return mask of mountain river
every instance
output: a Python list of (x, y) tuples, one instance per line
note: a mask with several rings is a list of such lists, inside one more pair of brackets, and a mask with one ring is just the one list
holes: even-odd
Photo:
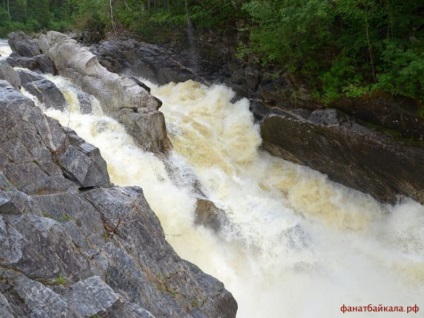
[[(395, 205), (380, 204), (370, 196), (332, 182), (324, 175), (305, 167), (276, 158), (259, 149), (261, 142), (258, 126), (254, 124), (247, 100), (230, 103), (235, 93), (223, 85), (206, 86), (192, 81), (158, 86), (143, 80), (163, 103), (162, 107), (173, 148), (166, 161), (140, 149), (117, 121), (103, 115), (100, 105), (89, 115), (81, 114), (75, 87), (64, 78), (45, 75), (61, 89), (68, 102), (68, 107), (64, 112), (45, 108), (45, 113), (76, 131), (80, 136), (98, 147), (106, 161), (112, 182), (120, 186), (135, 185), (141, 186), (149, 203), (160, 219), (168, 240), (180, 256), (196, 264), (204, 271), (220, 279), (233, 294), (239, 305), (238, 318), (260, 318), (417, 317), (424, 317), (424, 206), (405, 197)], [(226, 221), (218, 233), (195, 223), (196, 200), (199, 196), (198, 188), (225, 213)], [(417, 314), (410, 308), (423, 307)]]

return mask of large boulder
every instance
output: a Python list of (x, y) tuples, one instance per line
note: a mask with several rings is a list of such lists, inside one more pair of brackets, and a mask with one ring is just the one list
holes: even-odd
[(132, 39), (120, 40), (122, 39), (112, 39), (93, 46), (90, 49), (98, 58), (101, 64), (109, 70), (116, 73), (123, 73), (127, 72), (142, 77), (159, 84), (165, 84), (171, 82), (182, 82), (191, 79), (206, 83), (207, 81), (199, 72), (192, 67), (188, 57), (184, 58), (173, 50), (164, 46), (136, 41)]
[[(95, 55), (79, 45), (72, 39), (61, 33), (51, 31), (41, 36), (38, 43), (42, 51), (53, 60), (60, 74), (70, 79), (85, 91), (94, 96), (100, 101), (106, 113), (123, 122), (125, 126), (141, 127), (149, 122), (149, 134), (145, 135), (146, 129), (140, 133), (139, 131), (128, 130), (144, 149), (154, 152), (163, 152), (170, 148), (170, 142), (167, 136), (163, 116), (158, 110), (160, 102), (148, 92), (145, 88), (130, 77), (118, 75), (110, 72), (99, 63)], [(134, 112), (138, 116), (126, 116), (128, 110)]]
[(22, 85), (19, 74), (7, 63), (4, 62), (0, 62), (0, 79), (5, 80), (11, 84), (15, 89), (20, 89)]
[(13, 52), (18, 55), (24, 57), (33, 57), (41, 54), (40, 49), (35, 40), (34, 40), (23, 32), (19, 31), (20, 32), (13, 32), (8, 35), (8, 43)]
[(62, 93), (53, 82), (43, 78), (39, 80), (25, 83), (23, 86), (27, 91), (33, 95), (38, 99), (40, 103), (44, 104), (46, 108), (52, 108), (57, 109), (62, 111), (67, 107), (67, 103)]
[(424, 204), (424, 174), (416, 173), (422, 170), (424, 163), (424, 147), (418, 143), (413, 145), (397, 140), (389, 134), (375, 131), (360, 124), (351, 117), (334, 109), (317, 110), (313, 111), (296, 109), (298, 110), (282, 110), (268, 115), (261, 121), (261, 133), (263, 140), (263, 148), (275, 155), (288, 160), (311, 167), (328, 175), (330, 179), (371, 195), (383, 202), (395, 202), (399, 196), (409, 196)]
[(43, 115), (40, 109), (6, 82), (0, 80), (0, 125), (3, 129), (0, 140), (0, 316), (5, 317), (134, 317), (146, 318), (161, 317), (215, 317), (232, 318), (236, 316), (237, 305), (231, 294), (225, 290), (223, 284), (188, 262), (181, 259), (166, 241), (159, 221), (145, 199), (142, 189), (135, 187), (119, 188), (110, 184), (105, 163), (97, 149), (80, 138), (72, 130), (61, 127), (58, 122)]
[(14, 67), (19, 67), (29, 69), (37, 72), (50, 74), (57, 75), (57, 71), (54, 64), (50, 58), (43, 54), (32, 57), (23, 57), (17, 56), (9, 57), (7, 60), (10, 65)]
[(17, 32), (13, 32), (8, 35), (8, 41), (9, 45), (13, 52), (7, 59), (7, 61), (11, 66), (16, 67), (20, 67), (29, 69), (37, 72), (44, 73), (48, 73), (56, 75), (57, 71), (52, 60), (42, 53), (36, 41), (21, 31)]

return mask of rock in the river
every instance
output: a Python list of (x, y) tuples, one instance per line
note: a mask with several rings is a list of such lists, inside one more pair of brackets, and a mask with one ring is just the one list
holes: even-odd
[(72, 130), (61, 127), (58, 122), (43, 115), (40, 109), (6, 82), (0, 80), (0, 125), (3, 129), (0, 139), (0, 317), (73, 317), (150, 318), (159, 317), (182, 318), (215, 317), (232, 318), (236, 315), (237, 303), (221, 282), (202, 272), (194, 265), (181, 259), (166, 241), (160, 223), (144, 197), (142, 189), (135, 187), (114, 187), (110, 184), (105, 163), (97, 149), (80, 138)]
[(219, 232), (227, 221), (225, 217), (225, 212), (217, 207), (213, 202), (204, 198), (198, 198), (195, 211), (196, 220), (195, 218), (195, 224), (200, 224), (215, 231), (215, 232)]
[(35, 40), (34, 40), (23, 32), (19, 31), (20, 32), (13, 32), (8, 35), (8, 43), (13, 52), (14, 52), (20, 56), (25, 57), (33, 57), (41, 54), (40, 49)]
[(418, 173), (424, 165), (424, 147), (409, 145), (396, 140), (390, 135), (374, 131), (358, 123), (351, 117), (334, 109), (317, 110), (313, 111), (299, 110), (281, 110), (264, 118), (261, 124), (261, 133), (263, 140), (263, 148), (275, 155), (294, 162), (309, 166), (328, 175), (330, 179), (371, 195), (383, 202), (395, 202), (399, 196), (409, 196), (424, 204), (424, 174)]
[(6, 80), (8, 82), (16, 89), (20, 89), (22, 85), (20, 78), (18, 74), (8, 63), (2, 62), (0, 64), (0, 79)]
[(53, 82), (52, 82), (44, 78), (36, 81), (29, 82), (23, 85), (26, 90), (37, 98), (39, 102), (44, 104), (46, 108), (52, 108), (57, 109), (62, 111), (67, 107), (67, 103), (62, 93)]
[(14, 56), (7, 59), (8, 63), (14, 67), (20, 67), (29, 69), (38, 72), (42, 73), (46, 73), (56, 75), (57, 71), (54, 64), (50, 58), (43, 54), (32, 57), (28, 57)]
[(44, 73), (49, 73), (54, 75), (58, 74), (54, 64), (51, 59), (42, 53), (36, 41), (21, 31), (18, 32), (13, 32), (8, 35), (8, 42), (13, 52), (7, 59), (7, 62), (13, 67), (20, 67), (29, 69), (37, 72)]
[[(166, 133), (166, 128), (162, 113), (158, 112), (160, 105), (159, 101), (154, 97), (143, 87), (129, 77), (121, 76), (110, 72), (99, 63), (96, 56), (86, 49), (79, 46), (76, 41), (61, 33), (50, 31), (46, 35), (42, 35), (39, 40), (39, 45), (43, 52), (52, 59), (60, 74), (71, 79), (73, 83), (79, 86), (88, 93), (96, 97), (104, 107), (105, 112), (121, 121), (127, 127), (138, 127), (142, 129), (128, 129), (129, 133), (135, 138), (144, 149), (154, 152), (165, 152), (171, 145)], [(137, 115), (127, 116), (128, 109)]]

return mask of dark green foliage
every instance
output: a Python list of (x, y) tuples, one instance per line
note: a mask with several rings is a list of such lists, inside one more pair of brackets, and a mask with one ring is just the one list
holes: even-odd
[(50, 29), (64, 31), (68, 29), (71, 23), (70, 12), (70, 0), (5, 0), (0, 3), (0, 36), (4, 36), (11, 31), (22, 30), (29, 32)]
[(242, 6), (254, 22), (250, 29), (250, 43), (240, 45), (240, 56), (254, 54), (265, 64), (272, 63), (285, 66), (287, 70), (298, 73), (304, 78), (309, 79), (309, 84), (324, 101), (329, 101), (344, 95), (355, 97), (369, 93), (379, 88), (395, 95), (402, 95), (423, 100), (424, 38), (424, 4), (419, 1), (385, 0), (340, 0), (336, 1), (322, 0), (250, 0)]
[(249, 40), (239, 43), (238, 57), (297, 74), (304, 84), (308, 84), (318, 99), (327, 102), (343, 96), (357, 97), (381, 90), (397, 95), (408, 96), (423, 101), (424, 61), (424, 5), (423, 1), (386, 0), (197, 0), (3, 0), (0, 4), (0, 31), (3, 35), (12, 30), (21, 29), (28, 31), (51, 29), (65, 31), (71, 28), (95, 31), (102, 35), (107, 31), (128, 29), (149, 40), (159, 40), (190, 24), (199, 29), (209, 29), (216, 33), (237, 30), (247, 34)]

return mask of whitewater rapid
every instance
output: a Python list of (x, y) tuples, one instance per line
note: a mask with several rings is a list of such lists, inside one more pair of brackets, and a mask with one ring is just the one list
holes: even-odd
[(3, 60), (5, 60), (12, 52), (11, 48), (9, 47), (8, 42), (6, 39), (0, 39), (0, 61)]
[[(174, 173), (155, 155), (141, 150), (118, 122), (102, 114), (100, 108), (92, 115), (82, 115), (70, 89), (65, 95), (70, 107), (63, 112), (51, 109), (45, 110), (46, 114), (75, 130), (80, 136), (98, 147), (107, 162), (112, 182), (119, 185), (140, 185), (149, 203), (160, 219), (168, 240), (180, 256), (196, 264), (204, 271), (220, 279), (233, 294), (239, 305), (238, 318), (281, 317), (285, 318), (388, 317), (401, 317), (399, 313), (341, 313), (341, 306), (366, 306), (370, 304), (388, 306), (422, 306), (424, 310), (424, 207), (411, 199), (405, 199), (394, 206), (380, 204), (368, 195), (352, 190), (330, 181), (323, 175), (306, 167), (296, 165), (274, 157), (258, 149), (261, 139), (246, 100), (230, 103), (235, 94), (222, 84), (208, 87), (192, 81), (159, 87), (149, 83), (153, 94), (163, 101), (162, 111), (165, 115), (169, 135), (174, 147), (169, 156), (169, 165), (173, 167)], [(194, 185), (197, 181), (205, 195), (224, 211), (228, 221), (219, 233), (194, 224), (196, 203), (199, 194)], [(63, 79), (49, 77), (64, 90), (67, 84)]]

